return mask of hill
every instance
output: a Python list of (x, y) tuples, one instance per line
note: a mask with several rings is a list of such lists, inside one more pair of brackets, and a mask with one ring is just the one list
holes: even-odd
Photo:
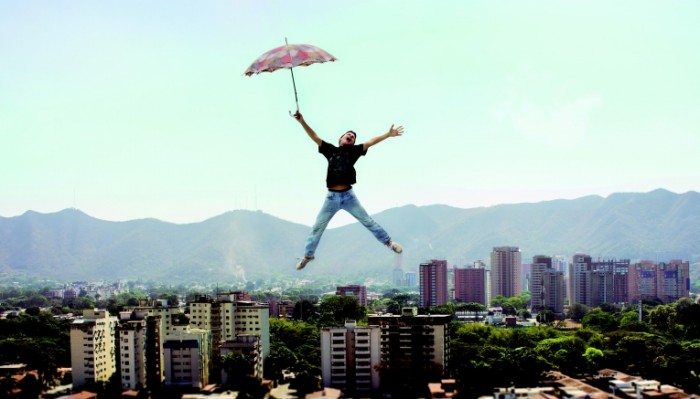
[(228, 281), (251, 280), (270, 277), (309, 277), (332, 274), (361, 280), (374, 277), (388, 281), (395, 266), (402, 266), (404, 270), (416, 270), (419, 263), (432, 258), (448, 259), (449, 265), (463, 266), (479, 259), (488, 261), (493, 246), (519, 246), (526, 264), (535, 254), (570, 256), (577, 252), (584, 252), (594, 257), (662, 260), (679, 259), (700, 262), (700, 194), (696, 192), (678, 194), (660, 189), (647, 193), (617, 193), (607, 197), (589, 196), (571, 200), (559, 200), (464, 209), (442, 205), (398, 207), (373, 215), (405, 248), (404, 254), (396, 255), (377, 243), (371, 234), (357, 223), (327, 230), (316, 254), (317, 259), (302, 272), (294, 271), (294, 263), (301, 254), (309, 226), (289, 222), (259, 211), (232, 211), (194, 224), (174, 224), (152, 219), (114, 222), (97, 219), (73, 208), (46, 215), (31, 211), (19, 216), (0, 219), (0, 272), (68, 280), (117, 279), (152, 279), (162, 281)]

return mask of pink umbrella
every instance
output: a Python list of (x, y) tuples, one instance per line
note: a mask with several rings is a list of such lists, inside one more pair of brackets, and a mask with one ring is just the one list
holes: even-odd
[(246, 70), (244, 74), (250, 76), (264, 72), (272, 72), (281, 69), (289, 69), (291, 73), (293, 83), (297, 112), (299, 111), (298, 98), (292, 67), (303, 66), (307, 66), (316, 63), (322, 63), (336, 60), (336, 58), (327, 52), (315, 46), (307, 44), (284, 44), (286, 45), (269, 50), (256, 59)]

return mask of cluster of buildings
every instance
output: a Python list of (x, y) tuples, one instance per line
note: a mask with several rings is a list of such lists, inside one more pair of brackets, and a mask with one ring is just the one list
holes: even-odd
[[(573, 256), (571, 262), (560, 256), (535, 255), (531, 263), (523, 264), (521, 252), (517, 246), (493, 247), (489, 267), (482, 261), (476, 261), (472, 266), (463, 268), (455, 267), (449, 268), (446, 260), (434, 259), (419, 265), (417, 282), (420, 294), (420, 307), (442, 306), (451, 299), (466, 303), (473, 302), (489, 306), (492, 298), (499, 296), (508, 297), (519, 296), (525, 288), (530, 291), (532, 298), (531, 308), (535, 311), (550, 310), (558, 314), (563, 313), (565, 300), (571, 305), (578, 304), (595, 307), (605, 303), (622, 303), (633, 304), (643, 300), (659, 300), (667, 304), (690, 294), (689, 261), (673, 260), (666, 262), (641, 261), (633, 263), (628, 259), (593, 259), (590, 255), (578, 253)], [(415, 281), (414, 273), (407, 273), (404, 282)]]
[(121, 312), (119, 317), (112, 316), (105, 310), (85, 310), (82, 318), (74, 320), (71, 329), (71, 358), (74, 387), (79, 387), (91, 382), (108, 381), (115, 372), (124, 390), (157, 389), (163, 386), (204, 389), (212, 382), (226, 382), (229, 377), (222, 370), (220, 359), (228, 353), (243, 354), (252, 359), (254, 376), (262, 378), (263, 362), (270, 349), (269, 318), (269, 304), (246, 300), (246, 293), (235, 293), (219, 294), (214, 298), (205, 295), (197, 297), (190, 305), (190, 321), (182, 320), (179, 306), (169, 306), (166, 301), (149, 301)]
[[(262, 379), (264, 360), (270, 352), (269, 318), (272, 310), (269, 304), (245, 300), (243, 292), (196, 297), (189, 305), (189, 322), (183, 323), (178, 306), (168, 306), (167, 301), (151, 301), (121, 312), (117, 318), (104, 310), (86, 310), (81, 318), (75, 320), (71, 328), (71, 356), (74, 388), (93, 382), (108, 381), (115, 373), (124, 390), (157, 390), (161, 387), (176, 387), (204, 390), (216, 383), (226, 383), (237, 376), (226, 374), (226, 368), (221, 365), (221, 360), (227, 353), (244, 354), (254, 361), (253, 375)], [(442, 371), (449, 366), (450, 341), (448, 325), (451, 320), (451, 315), (418, 315), (418, 308), (404, 308), (401, 315), (383, 314), (369, 314), (367, 326), (358, 326), (355, 321), (347, 321), (344, 327), (330, 327), (320, 330), (323, 386), (351, 392), (371, 391), (380, 388), (380, 366), (396, 370), (420, 370), (437, 364)], [(364, 286), (338, 287), (337, 294), (353, 296), (361, 303), (367, 300)], [(277, 304), (276, 310), (283, 309), (279, 317), (284, 317), (286, 304)]]
[(552, 399), (608, 399), (612, 398), (621, 399), (694, 399), (696, 395), (687, 393), (681, 389), (671, 385), (664, 384), (655, 380), (647, 380), (637, 376), (633, 376), (611, 369), (602, 369), (595, 374), (589, 376), (582, 380), (573, 378), (556, 371), (551, 371), (547, 373), (548, 386), (534, 387), (503, 387), (494, 389), (493, 395), (483, 396), (478, 399), (506, 399), (529, 398)]
[[(291, 317), (294, 306), (292, 301), (255, 302), (243, 291), (223, 294), (197, 296), (189, 305), (188, 318), (182, 318), (182, 309), (165, 301), (150, 301), (124, 310), (117, 318), (102, 310), (86, 310), (82, 318), (73, 323), (71, 331), (71, 355), (74, 386), (111, 379), (115, 372), (124, 390), (157, 389), (163, 386), (205, 389), (215, 383), (226, 383), (237, 376), (227, 374), (221, 359), (228, 354), (242, 354), (252, 361), (252, 375), (262, 379), (264, 361), (270, 351), (269, 317)], [(427, 308), (444, 304), (451, 300), (479, 303), (488, 306), (495, 296), (518, 297), (525, 288), (532, 293), (532, 310), (548, 309), (563, 314), (565, 298), (572, 304), (582, 304), (593, 307), (606, 303), (635, 303), (647, 298), (670, 302), (689, 295), (689, 262), (676, 260), (660, 263), (645, 261), (633, 263), (625, 259), (594, 260), (587, 254), (575, 254), (569, 263), (562, 257), (534, 256), (531, 263), (523, 264), (519, 247), (494, 247), (489, 265), (477, 260), (472, 266), (448, 268), (447, 261), (437, 259), (421, 263), (416, 278), (420, 295), (419, 307)], [(348, 392), (376, 391), (381, 385), (382, 370), (426, 370), (436, 366), (443, 370), (448, 369), (450, 356), (449, 315), (418, 315), (418, 308), (403, 308), (400, 314), (369, 314), (367, 326), (358, 326), (355, 321), (348, 321), (341, 327), (321, 328), (322, 385)], [(363, 285), (337, 286), (336, 295), (356, 297), (359, 305), (366, 306), (368, 293)]]
[(429, 369), (437, 365), (441, 371), (448, 368), (450, 355), (450, 337), (448, 325), (452, 319), (451, 315), (419, 315), (415, 307), (403, 308), (401, 315), (385, 314), (369, 314), (367, 326), (357, 326), (355, 321), (349, 321), (342, 327), (326, 327), (321, 329), (322, 379), (323, 385), (347, 392), (359, 392), (375, 390), (381, 386), (381, 370), (392, 370), (403, 377), (412, 371)]
[(96, 299), (107, 299), (128, 291), (124, 284), (120, 282), (104, 283), (106, 282), (74, 281), (74, 282), (63, 284), (62, 288), (53, 289), (46, 294), (48, 298), (65, 299), (76, 298), (80, 296), (84, 296)]

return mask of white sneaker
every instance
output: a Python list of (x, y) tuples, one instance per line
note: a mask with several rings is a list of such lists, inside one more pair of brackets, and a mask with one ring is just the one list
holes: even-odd
[(314, 258), (313, 256), (309, 257), (307, 256), (303, 256), (299, 261), (296, 266), (296, 270), (300, 270), (304, 268), (307, 264), (313, 260)]
[(401, 245), (395, 242), (391, 241), (389, 241), (386, 245), (393, 251), (398, 254), (402, 253), (403, 249)]

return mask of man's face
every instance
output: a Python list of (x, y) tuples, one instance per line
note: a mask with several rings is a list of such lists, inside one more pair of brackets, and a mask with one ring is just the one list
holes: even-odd
[(355, 134), (351, 132), (347, 132), (341, 136), (339, 142), (341, 146), (347, 145), (351, 146), (355, 144)]

